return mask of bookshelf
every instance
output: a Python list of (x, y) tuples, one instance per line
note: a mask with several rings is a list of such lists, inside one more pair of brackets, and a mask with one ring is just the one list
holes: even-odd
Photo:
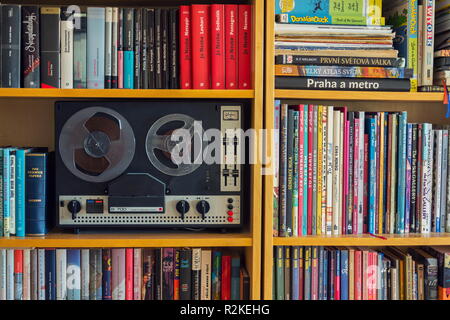
[[(252, 32), (252, 80), (254, 89), (250, 90), (151, 90), (107, 89), (103, 90), (83, 89), (0, 89), (0, 144), (22, 146), (47, 146), (50, 150), (54, 150), (54, 101), (69, 99), (105, 99), (112, 98), (205, 99), (248, 99), (251, 103), (251, 128), (262, 129), (263, 119), (263, 71), (261, 67), (263, 63), (264, 5), (264, 0), (234, 1), (224, 0), (219, 3), (249, 3), (253, 5), (252, 10), (253, 27)], [(259, 299), (261, 291), (262, 204), (261, 199), (262, 187), (261, 168), (260, 164), (250, 165), (250, 190), (248, 219), (249, 223), (241, 232), (215, 233), (156, 231), (145, 231), (109, 233), (92, 233), (74, 234), (53, 230), (46, 237), (0, 238), (0, 248), (24, 247), (187, 247), (233, 247), (243, 252), (247, 269), (250, 275), (252, 299)], [(77, 2), (81, 6), (153, 6), (165, 6), (198, 3), (211, 3), (210, 0), (191, 1), (173, 0), (168, 1), (154, 0), (109, 1), (105, 0), (82, 0)], [(49, 0), (44, 3), (51, 5), (64, 5), (73, 4), (73, 1), (61, 0)], [(7, 0), (3, 3), (26, 4), (42, 4), (38, 1)]]
[[(427, 122), (438, 124), (448, 124), (450, 120), (445, 118), (446, 108), (443, 104), (443, 93), (377, 92), (361, 92), (318, 90), (278, 90), (274, 88), (275, 81), (274, 70), (274, 14), (275, 0), (266, 0), (265, 14), (266, 18), (264, 76), (265, 89), (264, 96), (264, 128), (273, 129), (274, 100), (279, 99), (283, 102), (288, 100), (290, 104), (303, 103), (343, 106), (347, 106), (349, 110), (384, 111), (404, 110), (408, 112), (408, 121)], [(394, 234), (373, 236), (369, 235), (356, 235), (326, 236), (322, 235), (291, 238), (273, 237), (273, 181), (271, 175), (264, 175), (264, 189), (263, 212), (264, 216), (263, 231), (264, 236), (262, 282), (263, 290), (262, 299), (272, 299), (272, 290), (273, 276), (272, 272), (273, 260), (273, 247), (278, 245), (295, 246), (415, 246), (450, 245), (450, 233), (425, 235), (419, 234), (398, 235)], [(267, 156), (270, 157), (273, 153), (273, 145), (269, 138), (267, 145)], [(270, 168), (270, 164), (266, 164), (266, 169)]]

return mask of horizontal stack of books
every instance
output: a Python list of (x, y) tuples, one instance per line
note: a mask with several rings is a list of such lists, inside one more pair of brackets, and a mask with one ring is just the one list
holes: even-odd
[(279, 246), (274, 248), (274, 275), (273, 298), (279, 300), (450, 300), (450, 270), (448, 262), (450, 258), (450, 247), (430, 247), (418, 248), (396, 247), (386, 247), (378, 249), (337, 247), (285, 247)]
[(250, 5), (215, 4), (172, 7), (139, 8), (97, 7), (81, 8), (77, 6), (59, 7), (8, 5), (1, 5), (1, 67), (0, 82), (2, 88), (61, 88), (65, 89), (80, 88), (100, 89), (109, 88), (148, 89), (251, 89), (252, 18)]
[(30, 236), (41, 236), (46, 234), (49, 226), (48, 207), (48, 179), (47, 175), (48, 157), (47, 148), (33, 148), (8, 147), (4, 148), (0, 148), (0, 237), (7, 237), (14, 235), (19, 237)]
[(0, 249), (0, 300), (241, 300), (249, 300), (250, 280), (239, 253), (232, 253), (219, 249), (181, 248), (142, 249), (138, 248), (104, 248), (102, 249)]
[(274, 128), (280, 131), (274, 138), (275, 153), (274, 210), (274, 236), (330, 235), (372, 233), (402, 234), (408, 233), (450, 232), (450, 174), (448, 126), (440, 127), (427, 123), (407, 123), (407, 112), (349, 112), (347, 108), (317, 105), (294, 105), (280, 104), (278, 100), (275, 105)]
[(275, 86), (279, 89), (342, 90), (399, 91), (409, 91), (411, 86), (409, 79), (413, 77), (413, 69), (405, 67), (405, 58), (398, 58), (398, 52), (394, 47), (394, 33), (391, 26), (384, 26), (385, 20), (381, 15), (382, 9), (381, 1), (357, 0), (338, 1), (328, 0), (306, 1), (297, 0), (276, 2), (275, 49)]

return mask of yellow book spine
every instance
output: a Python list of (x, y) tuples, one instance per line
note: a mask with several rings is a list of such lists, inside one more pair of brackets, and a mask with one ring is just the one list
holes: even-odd
[(319, 105), (317, 115), (317, 152), (317, 178), (316, 176), (317, 181), (316, 186), (317, 184), (316, 213), (316, 231), (317, 235), (322, 235), (322, 226), (322, 159), (323, 155), (322, 154), (323, 150), (322, 146), (323, 138), (322, 132), (323, 128), (322, 117), (323, 106)]

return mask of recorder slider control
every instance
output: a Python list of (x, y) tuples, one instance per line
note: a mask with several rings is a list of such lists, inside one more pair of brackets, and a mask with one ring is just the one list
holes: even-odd
[(189, 203), (183, 199), (176, 204), (176, 209), (181, 215), (181, 219), (184, 220), (185, 214), (189, 211), (190, 207)]
[(75, 200), (70, 200), (67, 206), (68, 210), (72, 215), (72, 216), (73, 221), (76, 217), (76, 215), (81, 209), (81, 204), (79, 201)]
[(208, 202), (204, 200), (202, 200), (198, 202), (196, 206), (197, 211), (202, 215), (202, 218), (204, 221), (206, 213), (208, 213), (210, 209), (210, 206)]

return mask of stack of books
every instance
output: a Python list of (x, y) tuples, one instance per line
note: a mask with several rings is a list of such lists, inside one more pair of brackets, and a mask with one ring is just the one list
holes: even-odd
[(275, 49), (275, 64), (276, 88), (283, 89), (342, 90), (399, 91), (410, 91), (410, 79), (413, 75), (413, 70), (405, 67), (405, 58), (398, 58), (398, 51), (394, 49), (393, 42), (395, 35), (391, 26), (384, 26), (385, 20), (381, 15), (382, 9), (381, 1), (358, 0), (336, 1), (329, 0), (315, 1), (307, 1), (298, 0), (276, 2)]
[(243, 265), (240, 255), (219, 249), (179, 248), (144, 249), (136, 248), (104, 248), (102, 249), (0, 249), (0, 300), (241, 300), (249, 300), (250, 281), (248, 272)]
[(403, 234), (409, 233), (450, 232), (450, 194), (449, 127), (435, 126), (429, 123), (407, 123), (407, 112), (350, 112), (347, 108), (317, 105), (294, 105), (280, 104), (277, 100), (274, 117), (274, 128), (279, 130), (279, 135), (274, 137), (275, 154), (274, 209), (274, 236), (333, 235), (371, 233)]
[(81, 8), (75, 5), (66, 7), (8, 5), (0, 6), (1, 30), (1, 61), (0, 86), (4, 88), (57, 88), (70, 89), (74, 88), (105, 89), (114, 88), (137, 89), (251, 89), (252, 19), (251, 5), (220, 4), (146, 8), (91, 7)]
[(450, 300), (450, 270), (448, 262), (450, 258), (450, 247), (430, 247), (418, 248), (396, 247), (385, 247), (377, 249), (366, 248), (328, 247), (285, 247), (279, 246), (274, 248), (274, 256), (273, 269), (274, 273), (273, 290), (273, 298), (279, 300)]

